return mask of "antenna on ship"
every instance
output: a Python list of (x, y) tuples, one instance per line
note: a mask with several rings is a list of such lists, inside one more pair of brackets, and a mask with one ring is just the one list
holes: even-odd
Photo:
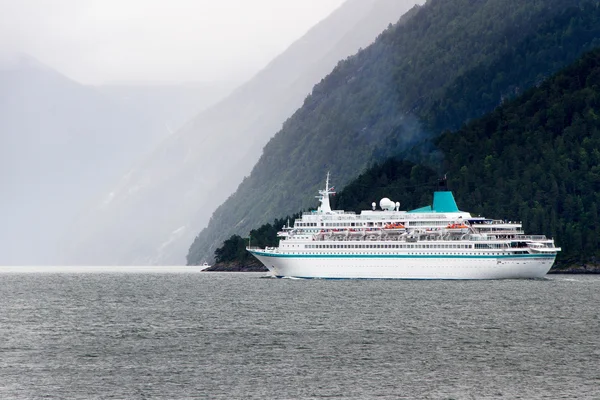
[(438, 191), (442, 192), (444, 191), (448, 191), (447, 181), (447, 177), (445, 173), (444, 176), (442, 178), (438, 179)]

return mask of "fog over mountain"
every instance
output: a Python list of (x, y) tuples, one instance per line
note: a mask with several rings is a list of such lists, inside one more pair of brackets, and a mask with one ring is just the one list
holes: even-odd
[(228, 82), (203, 83), (195, 82), (176, 84), (139, 83), (107, 84), (94, 87), (111, 100), (121, 106), (138, 114), (151, 121), (154, 126), (164, 128), (165, 133), (170, 134), (179, 129), (194, 116), (205, 109), (221, 100), (231, 92), (240, 83), (232, 80)]
[(345, 1), (343, 0), (174, 0), (167, 2), (163, 0), (27, 0), (11, 1), (0, 1), (0, 51), (18, 51), (32, 55), (74, 80), (83, 84), (102, 85), (108, 82), (134, 82), (165, 83), (239, 81), (246, 81), (309, 29)]
[(349, 0), (338, 9), (291, 46), (251, 80), (237, 89), (224, 100), (197, 115), (180, 130), (166, 139), (157, 149), (122, 178), (94, 209), (85, 214), (65, 239), (65, 262), (82, 264), (184, 264), (187, 250), (194, 237), (207, 222), (214, 209), (232, 193), (260, 156), (262, 147), (280, 129), (283, 122), (299, 107), (314, 85), (332, 70), (339, 61), (371, 43), (376, 36), (417, 2), (413, 0)]

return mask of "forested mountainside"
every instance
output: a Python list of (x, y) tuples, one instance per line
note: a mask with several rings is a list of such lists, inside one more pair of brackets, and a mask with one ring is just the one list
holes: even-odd
[(582, 262), (600, 254), (600, 221), (598, 211), (600, 204), (600, 50), (595, 50), (551, 80), (462, 130), (457, 135), (445, 134), (436, 143), (445, 156), (447, 170), (452, 172), (449, 182), (465, 206), (476, 212), (522, 220), (528, 232), (539, 232), (556, 238), (559, 245), (564, 248), (559, 260)]
[(103, 201), (85, 215), (68, 239), (71, 250), (65, 259), (65, 263), (99, 263), (107, 265), (183, 264), (190, 244), (200, 229), (206, 225), (211, 214), (235, 189), (259, 158), (261, 149), (280, 128), (283, 122), (298, 108), (313, 86), (329, 73), (339, 60), (347, 57), (373, 42), (378, 34), (415, 4), (424, 0), (348, 0), (329, 16), (315, 26), (250, 80), (239, 87), (223, 100), (200, 113), (167, 139), (148, 157), (138, 164), (115, 185)]
[(190, 248), (188, 263), (192, 264), (211, 256), (220, 243), (234, 233), (245, 236), (251, 228), (281, 216), (309, 207), (326, 171), (330, 169), (338, 186), (343, 186), (374, 162), (404, 152), (416, 143), (458, 126), (493, 109), (503, 101), (522, 92), (600, 43), (600, 11), (597, 1), (558, 0), (518, 2), (507, 0), (470, 1), (466, 0), (430, 0), (403, 23), (391, 27), (381, 34), (374, 44), (341, 63), (316, 86), (300, 108), (266, 146), (258, 163), (232, 196), (215, 211), (207, 228), (200, 233)]
[[(460, 209), (476, 215), (522, 221), (527, 233), (552, 236), (562, 249), (557, 262), (558, 267), (590, 263), (597, 264), (600, 256), (600, 87), (600, 48), (586, 54), (561, 72), (515, 99), (507, 102), (482, 118), (471, 122), (456, 132), (447, 132), (432, 141), (442, 154), (443, 164), (431, 167), (395, 159), (390, 159), (369, 169), (349, 184), (332, 199), (335, 208), (358, 212), (370, 208), (370, 203), (386, 196), (402, 203), (402, 209), (411, 209), (430, 204), (437, 180), (442, 172), (447, 174), (449, 186), (454, 193)], [(217, 261), (243, 263), (251, 261), (241, 251), (248, 241), (232, 235), (215, 253)], [(280, 219), (251, 231), (253, 245), (272, 246), (277, 244), (276, 232), (286, 220)]]

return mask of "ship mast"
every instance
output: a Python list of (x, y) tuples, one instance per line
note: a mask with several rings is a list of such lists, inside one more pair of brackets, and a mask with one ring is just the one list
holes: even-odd
[(334, 187), (329, 187), (330, 172), (327, 173), (326, 181), (325, 190), (319, 190), (319, 196), (315, 196), (322, 203), (318, 208), (318, 212), (323, 213), (330, 213), (332, 212), (329, 199), (329, 194), (335, 194)]

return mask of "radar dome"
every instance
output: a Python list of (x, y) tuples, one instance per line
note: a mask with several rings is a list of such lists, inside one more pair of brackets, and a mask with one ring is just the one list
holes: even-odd
[(383, 210), (392, 211), (395, 209), (395, 203), (388, 198), (382, 198), (379, 204), (381, 209)]

